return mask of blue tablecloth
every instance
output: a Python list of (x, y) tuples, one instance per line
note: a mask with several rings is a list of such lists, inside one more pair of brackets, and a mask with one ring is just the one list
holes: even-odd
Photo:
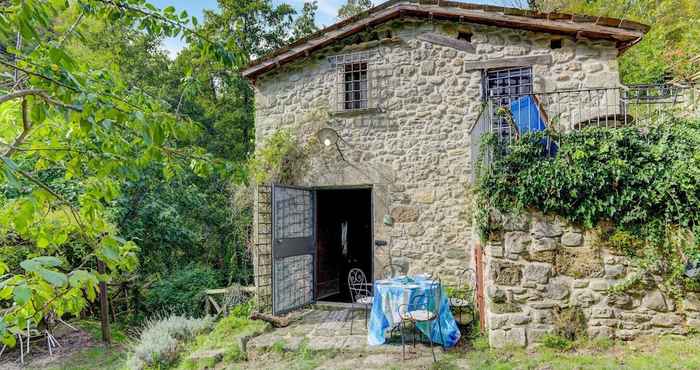
[[(432, 331), (430, 335), (433, 342), (449, 347), (455, 346), (461, 336), (456, 322), (450, 310), (448, 298), (443, 289), (440, 291), (436, 289), (433, 281), (421, 276), (414, 276), (385, 280), (379, 280), (374, 283), (374, 300), (368, 330), (368, 341), (370, 345), (379, 345), (385, 342), (385, 333), (387, 329), (400, 323), (399, 307), (410, 302), (411, 298), (419, 294), (436, 294), (435, 299), (431, 299), (432, 303), (440, 300), (439, 320), (440, 324), (435, 320), (432, 324)], [(429, 327), (428, 323), (421, 323), (417, 326), (421, 332), (428, 336)], [(442, 336), (439, 334), (442, 329)]]

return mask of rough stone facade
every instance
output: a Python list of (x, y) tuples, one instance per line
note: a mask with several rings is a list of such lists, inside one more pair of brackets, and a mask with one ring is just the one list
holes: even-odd
[[(469, 130), (482, 110), (482, 69), (465, 69), (465, 63), (527, 56), (552, 55), (552, 64), (533, 65), (534, 91), (539, 92), (588, 87), (615, 87), (619, 81), (616, 44), (609, 41), (593, 41), (527, 31), (464, 23), (444, 23), (402, 18), (375, 29), (379, 35), (391, 35), (377, 41), (356, 45), (346, 40), (256, 79), (256, 143), (261, 146), (270, 134), (281, 129), (293, 130), (301, 143), (311, 143), (310, 170), (298, 184), (309, 186), (341, 186), (370, 185), (373, 189), (374, 221), (374, 240), (388, 240), (388, 246), (374, 247), (375, 277), (388, 262), (405, 266), (409, 273), (436, 272), (449, 279), (456, 271), (469, 266), (473, 237), (469, 193), (471, 167)], [(349, 115), (336, 112), (338, 92), (337, 72), (329, 57), (352, 52), (359, 48), (370, 51), (369, 69), (371, 109)], [(456, 38), (459, 32), (470, 32), (474, 52), (458, 50), (421, 40), (417, 36), (430, 32)], [(336, 152), (313, 143), (314, 132), (325, 125), (334, 128), (342, 138), (341, 148), (348, 162), (341, 161)], [(551, 39), (562, 40), (561, 48), (551, 49)], [(393, 217), (393, 225), (385, 224), (386, 215)]]
[(670, 333), (683, 334), (690, 328), (700, 328), (700, 295), (690, 292), (679, 305), (656, 288), (624, 293), (614, 293), (609, 289), (634, 272), (634, 267), (627, 258), (606, 247), (596, 231), (585, 231), (554, 216), (545, 216), (534, 211), (515, 217), (506, 217), (502, 231), (492, 235), (485, 247), (486, 285), (486, 318), (490, 343), (495, 347), (532, 345), (540, 341), (544, 334), (554, 333), (556, 328), (569, 324), (562, 311), (579, 308), (585, 318), (581, 328), (591, 337), (608, 337), (626, 340), (642, 335)]

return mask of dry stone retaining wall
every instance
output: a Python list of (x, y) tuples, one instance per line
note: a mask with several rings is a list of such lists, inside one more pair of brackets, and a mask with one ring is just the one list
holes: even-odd
[(613, 294), (609, 288), (621, 282), (627, 276), (636, 272), (629, 260), (606, 246), (596, 231), (585, 231), (554, 216), (548, 216), (532, 211), (519, 216), (502, 216), (503, 231), (494, 233), (485, 247), (485, 262), (486, 318), (490, 343), (495, 347), (532, 345), (540, 341), (543, 335), (555, 332), (555, 327), (570, 324), (564, 321), (571, 319), (564, 313), (573, 309), (580, 310), (584, 315), (583, 330), (591, 337), (608, 337), (626, 340), (642, 335), (670, 333), (683, 334), (690, 328), (700, 328), (700, 294), (688, 293), (683, 301), (675, 302), (657, 288)]

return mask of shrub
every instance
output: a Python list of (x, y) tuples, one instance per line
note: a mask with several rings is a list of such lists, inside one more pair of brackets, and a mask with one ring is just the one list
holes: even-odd
[(128, 368), (137, 370), (152, 367), (158, 368), (172, 366), (178, 359), (182, 344), (193, 339), (198, 335), (207, 331), (212, 327), (213, 322), (213, 318), (209, 317), (201, 318), (189, 318), (184, 316), (173, 315), (159, 320), (148, 320), (137, 341), (133, 346), (132, 351), (128, 361)]
[(571, 349), (573, 345), (573, 342), (561, 336), (557, 335), (548, 334), (542, 337), (542, 343), (545, 347), (562, 351)]
[(218, 283), (217, 275), (215, 271), (201, 266), (192, 265), (176, 271), (155, 284), (148, 291), (145, 298), (144, 303), (148, 312), (153, 313), (175, 313), (185, 315), (198, 317), (203, 315), (204, 290), (216, 287)]

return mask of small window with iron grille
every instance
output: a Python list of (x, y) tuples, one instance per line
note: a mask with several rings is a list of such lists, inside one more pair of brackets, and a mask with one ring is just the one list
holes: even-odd
[(494, 70), (490, 70), (486, 72), (485, 90), (487, 99), (494, 99), (500, 104), (507, 104), (523, 95), (531, 94), (533, 92), (532, 67), (520, 67), (518, 68), (511, 68)]
[(337, 93), (337, 111), (350, 111), (370, 108), (369, 87), (369, 66), (370, 52), (362, 52), (331, 57), (331, 63), (335, 65), (337, 73), (338, 90)]
[(486, 71), (484, 77), (484, 97), (492, 103), (491, 119), (492, 125), (491, 130), (497, 132), (502, 140), (511, 140), (516, 131), (509, 120), (502, 113), (502, 108), (510, 109), (510, 104), (524, 95), (533, 94), (533, 88), (532, 67), (518, 67), (516, 68), (509, 68)]

